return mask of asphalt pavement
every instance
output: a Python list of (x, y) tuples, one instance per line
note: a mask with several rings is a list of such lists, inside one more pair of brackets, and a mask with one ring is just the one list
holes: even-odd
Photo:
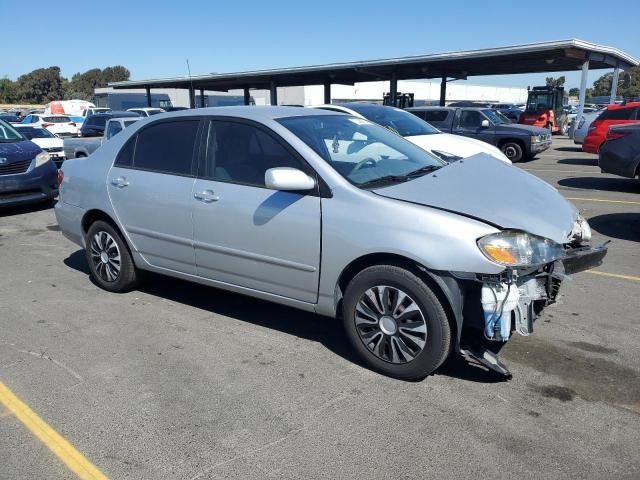
[[(164, 277), (150, 276), (139, 290), (125, 294), (110, 294), (90, 283), (82, 251), (60, 235), (52, 209), (23, 208), (0, 212), (0, 382), (98, 469), (112, 479), (346, 479), (489, 478), (640, 479), (640, 181), (601, 174), (594, 155), (582, 153), (568, 139), (554, 138), (553, 149), (517, 166), (551, 183), (580, 208), (593, 227), (595, 243), (612, 240), (603, 266), (564, 282), (561, 299), (536, 324), (532, 337), (514, 336), (500, 354), (515, 376), (508, 382), (460, 359), (449, 360), (437, 373), (420, 382), (401, 382), (372, 372), (355, 363), (337, 321), (281, 306)], [(50, 449), (50, 441), (39, 437), (0, 401), (0, 479), (53, 479), (77, 477)]]

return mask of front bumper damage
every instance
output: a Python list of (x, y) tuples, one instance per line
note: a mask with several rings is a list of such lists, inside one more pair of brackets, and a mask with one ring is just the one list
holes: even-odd
[(534, 323), (541, 315), (544, 309), (557, 301), (562, 281), (571, 275), (599, 266), (607, 252), (607, 246), (604, 244), (596, 247), (585, 246), (567, 247), (562, 258), (545, 265), (528, 269), (508, 269), (497, 275), (477, 275), (472, 279), (467, 275), (455, 275), (464, 285), (463, 323), (459, 344), (457, 349), (460, 354), (481, 364), (493, 371), (510, 378), (511, 374), (507, 368), (497, 357), (497, 353), (514, 332), (524, 336), (530, 335), (534, 329)]

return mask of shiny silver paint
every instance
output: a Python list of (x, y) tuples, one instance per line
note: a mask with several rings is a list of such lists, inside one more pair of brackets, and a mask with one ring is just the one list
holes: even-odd
[[(125, 236), (137, 267), (293, 306), (333, 317), (340, 298), (339, 278), (349, 264), (369, 254), (394, 254), (413, 261), (430, 271), (450, 271), (494, 274), (503, 271), (503, 267), (488, 260), (477, 247), (476, 239), (500, 230), (496, 224), (517, 225), (556, 237), (571, 230), (575, 218), (570, 218), (573, 208), (544, 182), (534, 181), (526, 174), (487, 156), (478, 159), (494, 173), (485, 185), (472, 185), (471, 180), (465, 180), (465, 188), (457, 188), (455, 180), (463, 166), (450, 165), (430, 176), (374, 192), (359, 189), (348, 182), (303, 142), (278, 123), (275, 119), (294, 116), (327, 115), (326, 111), (285, 107), (224, 107), (166, 113), (163, 118), (218, 116), (248, 119), (258, 122), (279, 135), (303, 156), (328, 186), (332, 196), (328, 198), (188, 177), (179, 177), (128, 169), (112, 168), (113, 161), (123, 144), (142, 127), (159, 119), (152, 117), (141, 120), (106, 143), (87, 160), (66, 161), (60, 199), (55, 209), (58, 222), (67, 237), (84, 247), (83, 217), (90, 211), (99, 211), (113, 219)], [(526, 186), (526, 195), (502, 196), (499, 189), (516, 189), (519, 182)], [(499, 219), (481, 217), (498, 211), (511, 202), (512, 206), (504, 211)], [(438, 194), (420, 191), (420, 187), (433, 188)], [(495, 192), (486, 198), (477, 192), (491, 190)]]

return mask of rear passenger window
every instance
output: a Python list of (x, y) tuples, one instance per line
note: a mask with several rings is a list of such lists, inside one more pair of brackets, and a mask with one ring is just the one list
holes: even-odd
[(429, 123), (441, 123), (446, 121), (448, 115), (448, 111), (444, 110), (435, 110), (431, 111), (425, 111), (423, 119)]
[(266, 170), (277, 167), (289, 167), (307, 170), (298, 159), (293, 156), (280, 142), (262, 130), (254, 126), (241, 123), (222, 121), (212, 121), (209, 128), (207, 145), (206, 168), (207, 176), (215, 180), (246, 184), (263, 187)]
[(115, 166), (120, 167), (131, 167), (133, 163), (133, 156), (136, 138), (136, 136), (134, 136), (124, 145), (118, 154), (115, 161)]
[(633, 114), (635, 110), (632, 108), (621, 108), (615, 109), (607, 110), (601, 114), (600, 119), (603, 120), (630, 120), (634, 118)]
[(182, 175), (191, 175), (193, 157), (199, 120), (165, 122), (153, 124), (141, 131), (138, 135), (133, 162), (134, 168), (155, 171), (163, 173)]
[(425, 120), (425, 112), (423, 111), (413, 111), (409, 110), (409, 112), (421, 119)]

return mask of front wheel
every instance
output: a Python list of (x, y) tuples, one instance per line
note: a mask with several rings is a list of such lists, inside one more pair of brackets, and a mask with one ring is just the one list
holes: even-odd
[(443, 307), (435, 294), (418, 276), (407, 270), (396, 266), (381, 265), (367, 268), (355, 276), (346, 288), (343, 304), (343, 320), (346, 333), (352, 346), (362, 360), (370, 367), (384, 374), (395, 378), (407, 380), (424, 378), (440, 366), (449, 354), (451, 343), (451, 332), (449, 322)]
[(96, 221), (90, 227), (85, 238), (86, 248), (85, 252), (92, 279), (103, 289), (113, 292), (125, 292), (133, 289), (138, 282), (136, 269), (126, 244), (117, 230), (111, 225), (103, 221)]
[(501, 148), (502, 151), (508, 159), (514, 163), (520, 161), (523, 157), (523, 152), (522, 148), (518, 143), (512, 142), (507, 142), (502, 145)]

